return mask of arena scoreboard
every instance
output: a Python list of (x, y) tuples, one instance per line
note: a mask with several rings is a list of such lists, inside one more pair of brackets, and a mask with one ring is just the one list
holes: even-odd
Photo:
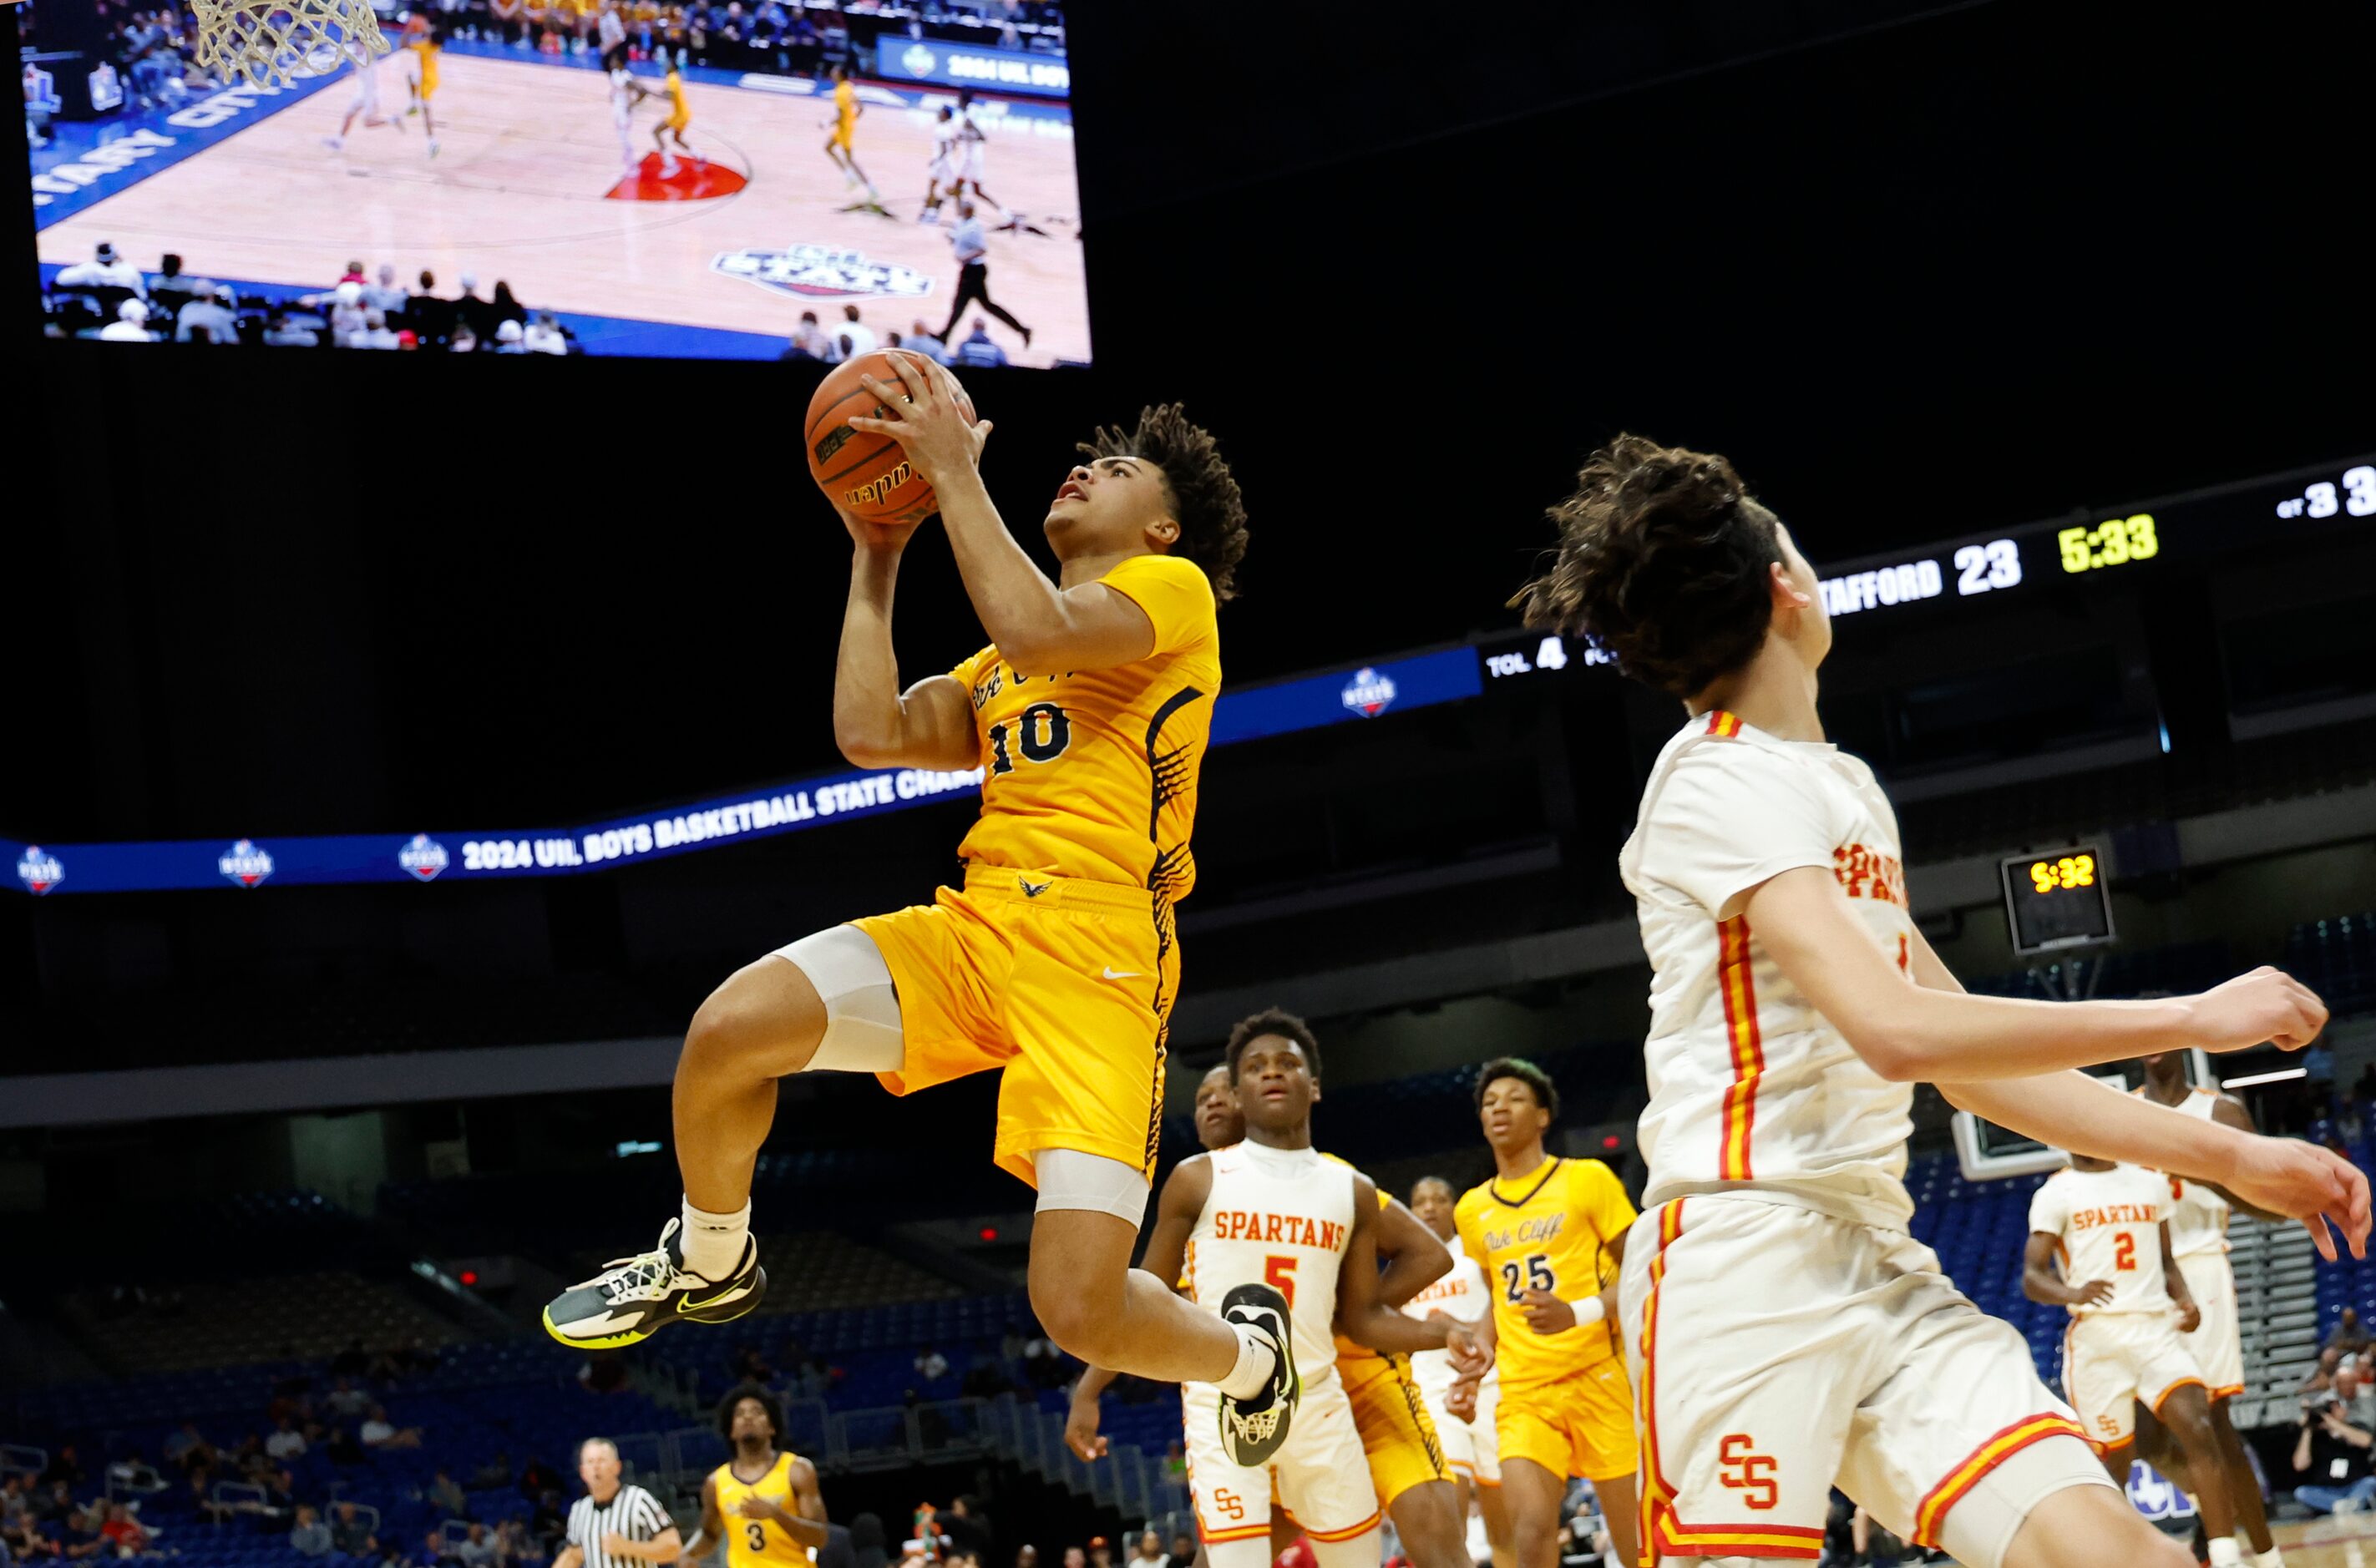
[(2115, 934), (2103, 858), (2097, 845), (2084, 844), (2065, 849), (2003, 858), (2000, 867), (2013, 950), (2022, 956), (2109, 942)]

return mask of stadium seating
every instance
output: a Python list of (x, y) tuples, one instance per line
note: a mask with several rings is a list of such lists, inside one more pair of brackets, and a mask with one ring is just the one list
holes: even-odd
[(2376, 1007), (2376, 910), (2303, 922), (2293, 927), (2287, 937), (2284, 966), (2318, 992), (2336, 1013)]
[(417, 1339), (434, 1347), (457, 1336), (453, 1324), (386, 1289), (348, 1273), (313, 1273), (244, 1281), (193, 1282), (168, 1306), (152, 1305), (118, 1316), (103, 1297), (70, 1296), (61, 1304), (81, 1340), (104, 1363), (130, 1373), (326, 1359), (356, 1338), (376, 1347)]

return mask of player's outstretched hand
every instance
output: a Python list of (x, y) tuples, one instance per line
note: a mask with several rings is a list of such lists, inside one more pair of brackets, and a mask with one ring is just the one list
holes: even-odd
[(848, 423), (854, 429), (897, 441), (915, 469), (937, 490), (947, 479), (973, 470), (992, 427), (990, 421), (969, 422), (957, 398), (957, 383), (945, 368), (921, 355), (901, 352), (891, 358), (898, 372), (893, 383), (868, 374), (861, 383), (880, 400), (891, 417), (851, 416)]
[(2365, 1258), (2370, 1228), (2370, 1194), (2367, 1175), (2346, 1159), (2328, 1149), (2300, 1140), (2249, 1135), (2234, 1169), (2218, 1178), (2218, 1183), (2251, 1207), (2293, 1218), (2303, 1223), (2323, 1257), (2334, 1262), (2337, 1255), (2333, 1229), (2339, 1229), (2354, 1258)]
[(1100, 1412), (1097, 1402), (1075, 1400), (1071, 1405), (1064, 1430), (1064, 1441), (1074, 1453), (1086, 1462), (1100, 1458), (1108, 1453), (1109, 1442), (1100, 1432)]
[(2281, 970), (2265, 965), (2185, 1001), (2193, 1043), (2213, 1053), (2245, 1050), (2267, 1041), (2289, 1051), (2304, 1048), (2325, 1028), (2329, 1010), (2311, 989)]

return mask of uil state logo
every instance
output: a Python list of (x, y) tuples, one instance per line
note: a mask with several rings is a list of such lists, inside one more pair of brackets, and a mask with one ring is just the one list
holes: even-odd
[(1341, 692), (1340, 700), (1348, 710), (1365, 718), (1374, 717), (1385, 710), (1396, 697), (1396, 686), (1391, 678), (1381, 674), (1372, 669), (1365, 667), (1357, 671)]
[(416, 834), (398, 851), (397, 859), (400, 867), (419, 881), (427, 882), (434, 879), (450, 862), (449, 853), (442, 844), (424, 834)]
[(272, 875), (274, 863), (270, 854), (249, 840), (244, 838), (236, 841), (217, 861), (220, 874), (240, 885), (253, 888)]
[(906, 266), (872, 260), (857, 250), (809, 244), (796, 244), (784, 248), (747, 248), (719, 254), (710, 264), (715, 272), (779, 292), (810, 299), (921, 298), (933, 291), (932, 276)]
[(54, 855), (44, 851), (37, 845), (29, 845), (16, 863), (16, 873), (30, 893), (39, 897), (52, 890), (63, 880), (65, 873), (62, 861)]
[(899, 65), (910, 76), (919, 79), (927, 79), (933, 77), (938, 63), (936, 53), (921, 42), (912, 42), (898, 57)]

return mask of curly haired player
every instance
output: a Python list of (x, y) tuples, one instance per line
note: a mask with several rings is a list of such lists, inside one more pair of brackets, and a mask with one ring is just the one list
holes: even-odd
[(1645, 1550), (1669, 1564), (1818, 1555), (1834, 1479), (1887, 1528), (1976, 1568), (2181, 1564), (2190, 1559), (2132, 1511), (2089, 1452), (2069, 1409), (2039, 1383), (2021, 1336), (1978, 1312), (1906, 1229), (1913, 1206), (1903, 1185), (1914, 1082), (1933, 1081), (1954, 1105), (2054, 1146), (2213, 1182), (2258, 1206), (2302, 1218), (2331, 1256), (2330, 1218), (2361, 1255), (2370, 1226), (2368, 1181), (2346, 1162), (2308, 1144), (2267, 1139), (2128, 1097), (2074, 1070), (2169, 1049), (2306, 1045), (2327, 1017), (2316, 995), (2267, 968), (2190, 998), (2054, 1004), (1964, 994), (1907, 912), (1896, 820), (1869, 766), (1826, 743), (1816, 701), (1818, 670), (1832, 642), (1816, 575), (1776, 515), (1752, 497), (1727, 459), (1623, 436), (1592, 456), (1573, 495), (1553, 507), (1557, 558), (1516, 597), (1531, 624), (1584, 635), (1685, 707), (1688, 718), (1654, 765), (1621, 864), (1654, 971), (1640, 1145), (1650, 1165), (1643, 1215), (1624, 1251), (1618, 1299), (1637, 1398)]
[(1039, 1189), (1028, 1280), (1037, 1317), (1059, 1346), (1085, 1360), (1159, 1380), (1215, 1383), (1235, 1413), (1283, 1427), (1294, 1396), (1285, 1323), (1255, 1312), (1232, 1322), (1174, 1296), (1170, 1282), (1129, 1267), (1158, 1147), (1167, 1026), (1180, 975), (1172, 908), (1195, 881), (1190, 841), (1197, 778), (1220, 677), (1217, 607), (1230, 596), (1247, 537), (1241, 492), (1213, 438), (1172, 407), (1146, 409), (1133, 430), (1099, 430), (1050, 502), (1042, 529), (1062, 567), (1051, 583), (1006, 530), (976, 467), (991, 423), (969, 423), (947, 371), (909, 356), (897, 387), (867, 378), (885, 417), (852, 419), (853, 427), (893, 437), (934, 490), (962, 578), (992, 646), (901, 691), (889, 623), (900, 555), (916, 529), (843, 519), (856, 546), (834, 692), (837, 742), (857, 766), (983, 770), (981, 814), (961, 845), (966, 885), (923, 905), (815, 932), (743, 968), (710, 995), (695, 1016), (676, 1073), (673, 1107), (685, 1206), (654, 1247), (566, 1291), (546, 1310), (548, 1330), (572, 1345), (628, 1345), (677, 1320), (725, 1321), (752, 1310), (766, 1284), (748, 1229), (753, 1164), (775, 1114), (777, 1079), (806, 1070), (869, 1071), (898, 1095), (980, 1071), (1002, 1071), (995, 1162)]

